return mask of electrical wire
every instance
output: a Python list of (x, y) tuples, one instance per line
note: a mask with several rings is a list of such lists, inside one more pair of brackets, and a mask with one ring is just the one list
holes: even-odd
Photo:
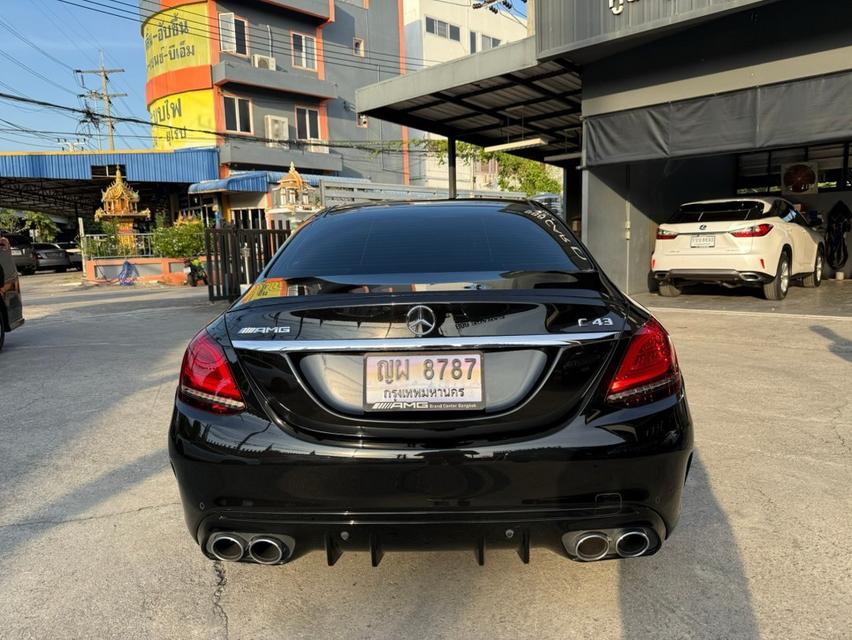
[[(158, 123), (149, 123), (153, 127), (159, 127), (164, 129), (215, 136), (225, 139), (280, 144), (295, 145), (301, 147), (319, 147), (349, 149), (353, 149), (375, 153), (403, 153), (404, 149), (398, 148), (385, 149), (383, 145), (391, 145), (403, 144), (402, 141), (348, 141), (342, 140), (336, 142), (298, 139), (283, 141), (255, 135), (190, 128)], [(58, 104), (43, 100), (0, 92), (0, 99), (15, 102), (29, 104), (52, 109), (84, 115), (88, 119), (96, 121), (104, 116), (91, 110), (85, 110)], [(131, 122), (148, 123), (137, 119), (116, 116), (113, 119), (119, 122)], [(407, 153), (418, 152), (428, 154), (430, 150), (422, 149), (409, 149)], [(410, 146), (417, 141), (409, 141)]]
[[(343, 57), (335, 52), (328, 53), (324, 49), (314, 51), (315, 59), (331, 66), (368, 71), (378, 71), (387, 73), (391, 75), (399, 75), (398, 56), (394, 59), (397, 64), (390, 66), (390, 60), (379, 59), (374, 61), (354, 55)], [(60, 3), (119, 18), (143, 24), (147, 21), (125, 14), (119, 14), (99, 9), (92, 5), (107, 7), (116, 11), (123, 11), (119, 8), (92, 0), (79, 0), (90, 4), (84, 5), (68, 0), (56, 0)], [(207, 41), (218, 42), (219, 38), (217, 33), (210, 30), (208, 24), (197, 20), (186, 18), (187, 23), (199, 25), (198, 31)], [(270, 47), (273, 53), (277, 53), (287, 56), (291, 56), (296, 52), (290, 44), (280, 43)], [(249, 36), (252, 36), (252, 28), (261, 37), (266, 37), (265, 31), (262, 32), (248, 25)]]

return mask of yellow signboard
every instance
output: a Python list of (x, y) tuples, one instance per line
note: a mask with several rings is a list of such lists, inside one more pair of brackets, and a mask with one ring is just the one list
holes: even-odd
[(172, 149), (185, 147), (215, 145), (216, 134), (204, 132), (214, 132), (216, 128), (214, 106), (214, 97), (212, 88), (173, 94), (156, 100), (148, 106), (152, 125), (152, 134), (155, 149)]
[(210, 29), (206, 2), (167, 9), (151, 17), (144, 25), (143, 29), (146, 57), (147, 78), (149, 79), (164, 73), (189, 67), (210, 64), (210, 45), (208, 33)]

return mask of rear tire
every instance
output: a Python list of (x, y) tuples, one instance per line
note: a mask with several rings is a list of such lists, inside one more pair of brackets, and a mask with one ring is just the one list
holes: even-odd
[(67, 269), (66, 267), (59, 267), (61, 268), (56, 268), (55, 271), (57, 273), (64, 273), (68, 270)]
[(659, 294), (664, 297), (676, 297), (680, 296), (682, 292), (681, 288), (671, 282), (665, 281), (659, 283)]
[(775, 278), (771, 281), (763, 285), (763, 291), (764, 295), (767, 300), (783, 300), (786, 296), (789, 289), (790, 279), (790, 266), (791, 262), (789, 253), (785, 249), (780, 256)]
[(802, 281), (803, 286), (807, 288), (815, 288), (821, 285), (824, 268), (824, 253), (821, 247), (818, 249), (813, 272), (804, 277)]

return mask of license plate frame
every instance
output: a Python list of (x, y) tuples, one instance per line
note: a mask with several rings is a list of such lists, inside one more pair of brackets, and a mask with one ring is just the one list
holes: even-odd
[[(381, 352), (365, 353), (363, 357), (363, 385), (362, 404), (365, 412), (390, 412), (394, 413), (448, 411), (482, 411), (485, 407), (485, 389), (484, 356), (479, 350), (464, 351), (404, 352), (385, 353)], [(379, 367), (378, 361), (392, 362), (383, 369), (387, 372), (390, 365), (395, 377), (401, 362), (408, 362), (408, 384), (400, 384), (398, 379), (389, 384), (378, 379)], [(450, 395), (453, 389), (463, 389), (462, 397), (413, 397), (403, 392), (410, 388), (415, 396), (422, 390), (428, 395), (433, 387), (440, 396)], [(431, 359), (433, 372), (444, 377), (435, 385), (425, 378), (425, 363)], [(453, 360), (459, 360), (463, 376), (457, 382), (452, 379)], [(475, 360), (468, 380), (467, 373), (471, 358)], [(412, 373), (419, 365), (420, 375), (412, 380)], [(385, 390), (398, 393), (388, 398)], [(370, 368), (375, 361), (375, 368)]]
[(690, 238), (690, 248), (715, 248), (716, 244), (716, 236), (707, 234), (703, 235), (695, 235)]

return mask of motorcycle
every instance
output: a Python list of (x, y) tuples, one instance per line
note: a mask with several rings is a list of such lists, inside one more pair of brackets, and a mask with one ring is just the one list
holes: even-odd
[(184, 271), (188, 285), (194, 287), (198, 286), (198, 282), (203, 282), (204, 286), (209, 284), (208, 276), (203, 263), (199, 258), (187, 258), (184, 262)]

